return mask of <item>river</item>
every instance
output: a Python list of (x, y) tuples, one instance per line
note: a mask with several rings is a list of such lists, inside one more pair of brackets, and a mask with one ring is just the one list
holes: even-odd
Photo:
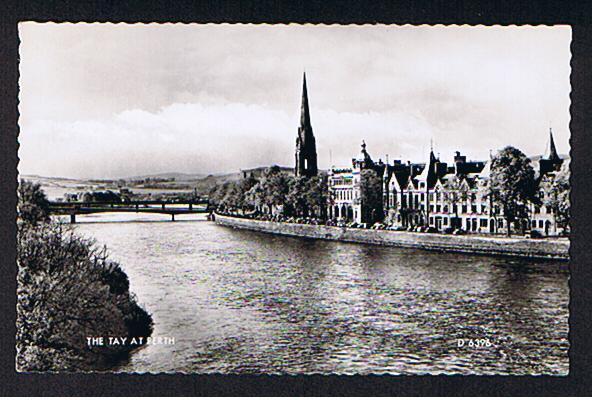
[(431, 252), (356, 244), (283, 237), (222, 227), (193, 215), (172, 223), (167, 215), (119, 214), (78, 216), (77, 231), (108, 247), (111, 257), (120, 262), (130, 279), (132, 291), (154, 318), (154, 337), (174, 338), (174, 344), (150, 344), (139, 349), (113, 370), (122, 372), (263, 373), (524, 374), (568, 374), (568, 278), (567, 263), (533, 261)]

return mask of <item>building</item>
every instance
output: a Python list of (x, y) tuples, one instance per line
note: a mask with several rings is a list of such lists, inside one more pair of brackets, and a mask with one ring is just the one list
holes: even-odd
[[(329, 198), (328, 215), (330, 219), (346, 222), (365, 223), (364, 205), (361, 200), (360, 185), (361, 172), (365, 169), (374, 169), (382, 180), (382, 197), (385, 222), (396, 229), (446, 231), (462, 230), (467, 232), (499, 234), (507, 232), (502, 206), (493, 203), (488, 191), (491, 167), (491, 160), (483, 161), (467, 161), (467, 157), (456, 151), (451, 165), (441, 161), (431, 149), (424, 163), (413, 163), (394, 160), (392, 164), (379, 162), (375, 163), (366, 150), (366, 146), (363, 141), (361, 153), (352, 159), (352, 167), (343, 169), (331, 168), (328, 175)], [(549, 196), (548, 189), (562, 167), (567, 169), (567, 164), (558, 155), (551, 131), (546, 153), (533, 163), (539, 190), (539, 197), (543, 202)], [(519, 221), (518, 225), (526, 229), (537, 230), (546, 235), (553, 235), (559, 232), (553, 211), (547, 206), (529, 204), (530, 213), (529, 220)]]
[(328, 174), (329, 202), (327, 214), (330, 218), (345, 221), (352, 221), (358, 223), (366, 222), (364, 216), (364, 205), (361, 200), (361, 191), (360, 187), (362, 170), (371, 169), (375, 171), (379, 177), (382, 177), (385, 169), (385, 165), (381, 160), (377, 163), (374, 162), (366, 149), (366, 144), (362, 140), (361, 150), (358, 156), (352, 158), (352, 167), (343, 169), (331, 168)]
[(310, 118), (307, 90), (306, 76), (304, 73), (303, 80), (303, 85), (301, 111), (300, 125), (298, 129), (298, 135), (296, 139), (295, 164), (295, 168), (294, 172), (296, 176), (301, 176), (310, 177), (318, 175), (316, 145)]
[(558, 174), (562, 168), (566, 169), (569, 168), (569, 160), (565, 160), (561, 159), (557, 152), (551, 128), (549, 134), (549, 141), (544, 155), (538, 161), (537, 175), (538, 189), (539, 190), (538, 197), (542, 200), (542, 204), (538, 205), (531, 205), (530, 228), (535, 229), (546, 235), (558, 233), (559, 228), (557, 225), (556, 217), (552, 209), (544, 204), (551, 194), (549, 189)]

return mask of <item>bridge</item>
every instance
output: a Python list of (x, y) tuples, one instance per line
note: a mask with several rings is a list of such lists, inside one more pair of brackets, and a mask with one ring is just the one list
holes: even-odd
[(143, 200), (145, 201), (110, 202), (49, 202), (49, 208), (50, 214), (57, 215), (70, 215), (70, 223), (76, 223), (76, 215), (110, 212), (156, 213), (170, 215), (172, 221), (175, 221), (175, 215), (184, 214), (196, 214), (209, 212), (209, 204), (202, 201), (197, 202), (185, 201)]

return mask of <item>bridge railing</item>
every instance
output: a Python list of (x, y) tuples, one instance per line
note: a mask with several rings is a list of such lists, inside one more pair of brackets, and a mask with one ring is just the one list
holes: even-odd
[(85, 202), (71, 201), (73, 202), (55, 201), (49, 202), (49, 206), (53, 208), (70, 207), (82, 207), (86, 208), (95, 207), (124, 207), (147, 206), (185, 205), (190, 206), (208, 206), (208, 201), (170, 201), (148, 200), (144, 200), (142, 201), (109, 202), (101, 202), (97, 201), (89, 202)]

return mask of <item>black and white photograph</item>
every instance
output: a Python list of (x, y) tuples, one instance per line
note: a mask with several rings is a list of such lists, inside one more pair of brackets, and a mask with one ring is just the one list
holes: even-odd
[(19, 43), (16, 372), (66, 373), (70, 372), (311, 375), (460, 375), (565, 376), (569, 373), (570, 127), (571, 26), (545, 26), (233, 24), (141, 24), (20, 22), (18, 26)]

